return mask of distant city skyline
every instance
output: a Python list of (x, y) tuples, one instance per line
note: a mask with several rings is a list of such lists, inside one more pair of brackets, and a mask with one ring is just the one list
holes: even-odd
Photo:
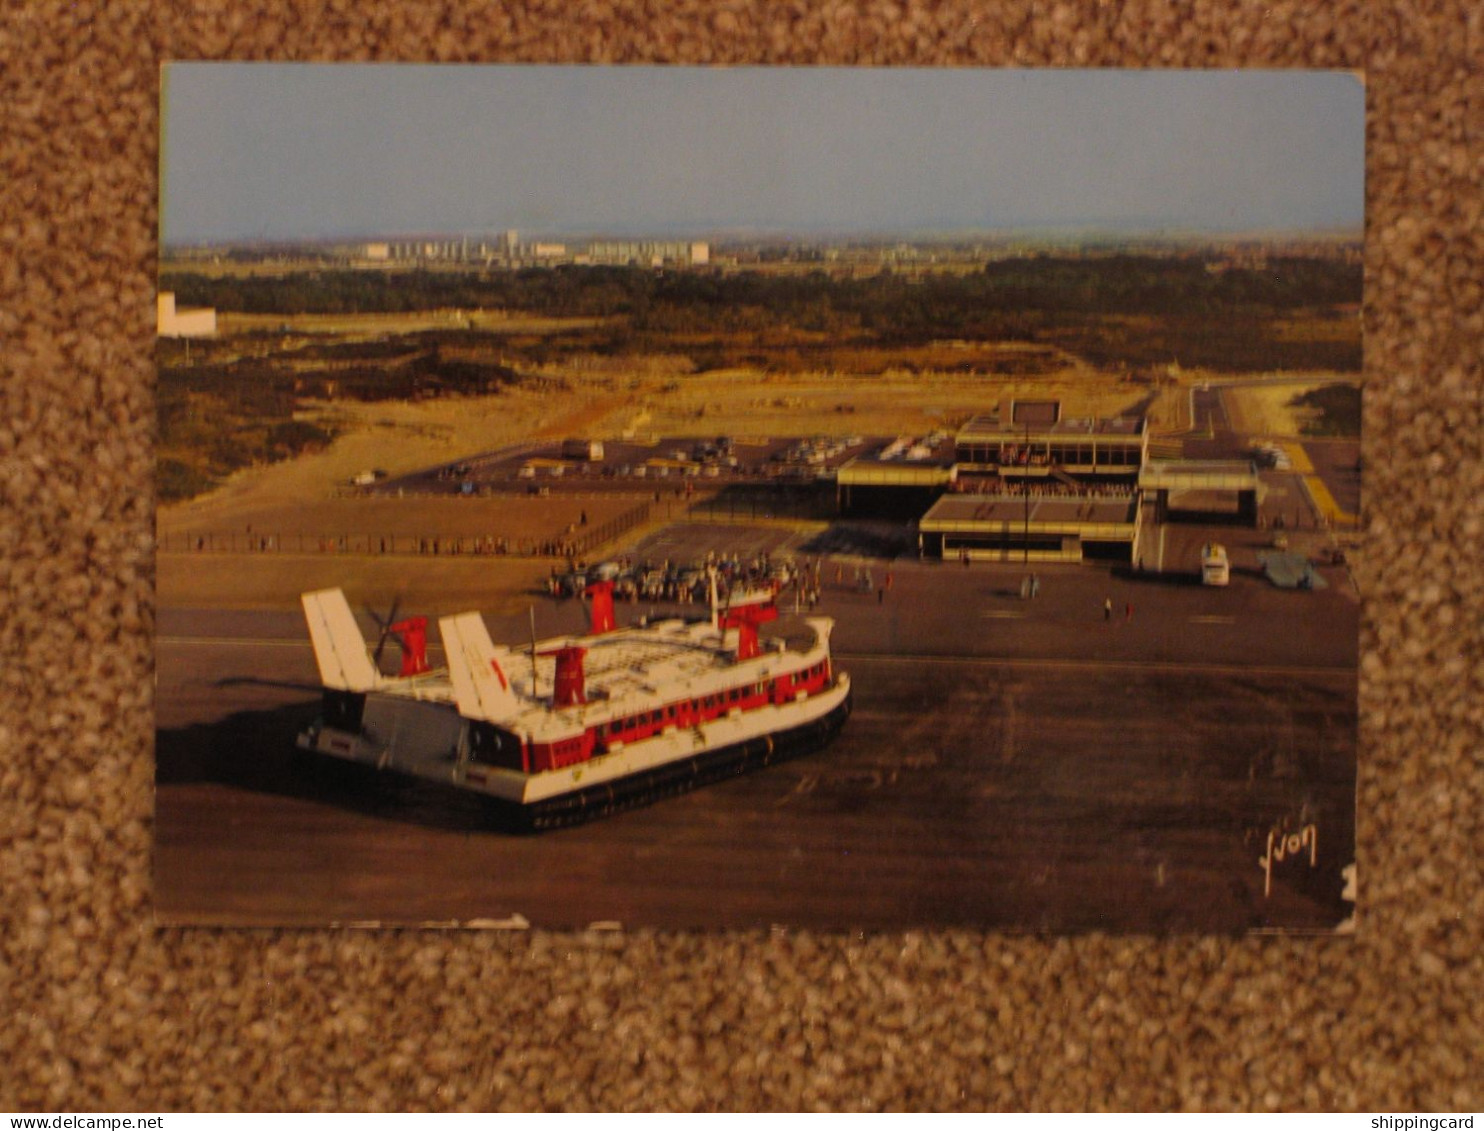
[(1361, 231), (1364, 215), (1364, 88), (1358, 76), (1344, 72), (483, 66), (185, 63), (166, 67), (163, 92), (161, 240), (165, 244), (367, 238), (403, 234), (519, 231), (559, 238), (596, 235), (712, 238), (746, 232), (807, 237), (1063, 230), (1208, 233)]

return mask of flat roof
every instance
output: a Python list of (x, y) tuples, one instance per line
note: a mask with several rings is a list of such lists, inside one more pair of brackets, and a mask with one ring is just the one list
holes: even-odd
[(1003, 421), (998, 415), (983, 414), (972, 418), (961, 427), (955, 439), (960, 443), (977, 439), (1006, 440), (1024, 439), (1028, 433), (1032, 438), (1045, 436), (1066, 437), (1085, 435), (1109, 437), (1137, 437), (1143, 432), (1145, 417), (1119, 417), (1104, 419), (1083, 418), (1061, 419), (1054, 422), (1021, 424)]
[(954, 465), (956, 442), (953, 437), (941, 435), (931, 443), (926, 442), (933, 437), (900, 437), (887, 443), (877, 445), (850, 459), (841, 468), (842, 472), (850, 468), (856, 472), (903, 470), (910, 473), (918, 469), (945, 471)]
[(1060, 419), (1061, 405), (1059, 400), (1031, 400), (1027, 401), (1013, 400), (1011, 404), (1011, 420), (1018, 425), (1053, 425)]
[(836, 473), (836, 482), (843, 486), (899, 486), (903, 487), (940, 486), (951, 482), (953, 473), (951, 461), (916, 461), (912, 462), (871, 460), (865, 457), (858, 457), (842, 465)]
[(967, 494), (947, 495), (939, 499), (919, 522), (923, 529), (940, 524), (997, 526), (1023, 524), (1027, 521), (1027, 501), (1029, 501), (1029, 520), (1032, 525), (1065, 527), (1118, 525), (1134, 523), (1137, 513), (1137, 497), (1130, 492), (1113, 494), (1090, 493), (1086, 494), (1048, 495), (1032, 493), (1028, 496), (1010, 493), (989, 495)]
[(1162, 460), (1146, 462), (1140, 470), (1139, 485), (1143, 488), (1234, 490), (1256, 490), (1258, 483), (1258, 475), (1254, 464), (1249, 460)]
[(1253, 469), (1253, 461), (1247, 459), (1227, 460), (1182, 460), (1150, 460), (1146, 466), (1155, 471), (1166, 471), (1185, 474), (1237, 474), (1249, 472)]

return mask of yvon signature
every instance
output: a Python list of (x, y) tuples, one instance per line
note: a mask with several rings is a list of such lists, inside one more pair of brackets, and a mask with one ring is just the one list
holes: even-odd
[(1265, 872), (1264, 896), (1270, 896), (1274, 865), (1299, 856), (1307, 849), (1310, 868), (1317, 867), (1317, 846), (1318, 836), (1317, 825), (1310, 823), (1295, 831), (1289, 831), (1279, 828), (1272, 829), (1268, 832), (1265, 853), (1258, 859), (1258, 866)]

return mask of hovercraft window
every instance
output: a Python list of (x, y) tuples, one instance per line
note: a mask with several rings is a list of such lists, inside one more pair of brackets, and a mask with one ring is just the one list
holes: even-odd
[(471, 760), (477, 763), (519, 770), (524, 770), (521, 744), (516, 735), (488, 722), (470, 722), (469, 737)]
[(325, 727), (355, 733), (361, 732), (366, 698), (365, 694), (336, 690), (326, 689), (323, 696), (322, 716)]

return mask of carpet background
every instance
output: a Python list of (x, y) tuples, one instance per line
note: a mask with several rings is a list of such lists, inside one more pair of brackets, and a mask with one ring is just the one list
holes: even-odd
[[(1480, 865), (1484, 699), (1480, 341), (1484, 327), (1480, 137), (1484, 9), (1465, 0), (1376, 3), (912, 0), (534, 1), (518, 4), (247, 0), (59, 2), (0, 2), (0, 1051), (0, 1108), (38, 1111), (305, 1108), (1477, 1108), (1484, 1104), (1484, 893)], [(193, 58), (1336, 67), (1365, 69), (1368, 83), (1367, 452), (1359, 839), (1360, 933), (1352, 939), (1034, 938), (960, 932), (846, 936), (788, 933), (603, 935), (154, 929), (150, 921), (153, 331), (159, 62)]]

